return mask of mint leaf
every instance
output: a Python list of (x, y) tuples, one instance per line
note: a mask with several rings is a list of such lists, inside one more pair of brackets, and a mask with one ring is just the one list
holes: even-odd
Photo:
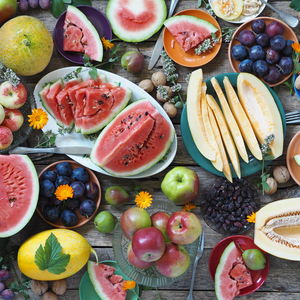
[(91, 69), (90, 67), (89, 74), (92, 79), (97, 79), (98, 77), (98, 73), (96, 68), (95, 67), (92, 67)]
[(72, 3), (73, 6), (83, 5), (92, 6), (92, 2), (89, 0), (73, 0)]
[(292, 0), (290, 4), (290, 7), (298, 11), (300, 11), (300, 1), (298, 0)]
[(54, 274), (60, 274), (65, 272), (67, 266), (70, 260), (70, 255), (62, 253), (62, 248), (55, 235), (52, 232), (47, 239), (44, 247), (40, 245), (35, 254), (35, 262), (37, 266), (38, 266), (40, 270), (47, 270)]
[(52, 3), (51, 11), (53, 16), (56, 18), (57, 18), (66, 10), (66, 6), (65, 6), (63, 1), (61, 0), (53, 0)]

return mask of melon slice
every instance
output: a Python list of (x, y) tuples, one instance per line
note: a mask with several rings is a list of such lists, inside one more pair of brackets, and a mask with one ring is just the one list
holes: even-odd
[(71, 5), (69, 5), (67, 9), (64, 26), (64, 34), (63, 47), (64, 51), (71, 51), (82, 52), (89, 56), (93, 60), (101, 62), (103, 58), (103, 48), (101, 40), (97, 31), (93, 25), (83, 13), (77, 8)]
[(109, 0), (106, 9), (106, 15), (109, 20), (115, 35), (121, 39), (128, 42), (140, 42), (149, 38), (157, 32), (162, 27), (163, 23), (167, 16), (167, 8), (164, 0)]
[(244, 1), (238, 0), (211, 0), (210, 2), (211, 6), (215, 13), (218, 17), (227, 21), (231, 21), (236, 19), (239, 18), (243, 11), (244, 5)]
[(196, 47), (198, 45), (206, 39), (211, 37), (212, 33), (216, 33), (219, 29), (209, 22), (193, 16), (185, 15), (179, 15), (170, 18), (165, 21), (164, 24), (169, 31), (179, 44), (184, 50), (186, 52), (192, 48)]
[(20, 231), (30, 220), (36, 208), (39, 194), (39, 183), (37, 174), (34, 166), (28, 156), (22, 155), (0, 155), (0, 234), (0, 238), (8, 237), (13, 235)]
[(273, 96), (263, 82), (253, 75), (248, 73), (239, 73), (237, 81), (238, 94), (242, 105), (246, 113), (258, 140), (262, 144), (264, 144), (267, 137), (274, 134), (274, 141), (269, 145), (274, 159), (282, 155), (283, 151), (283, 144), (284, 140), (283, 135), (283, 129), (281, 117)]
[(230, 272), (230, 274), (229, 274), (237, 283), (237, 288), (240, 290), (247, 287), (252, 285), (253, 283), (250, 272), (244, 264), (245, 263), (237, 263)]

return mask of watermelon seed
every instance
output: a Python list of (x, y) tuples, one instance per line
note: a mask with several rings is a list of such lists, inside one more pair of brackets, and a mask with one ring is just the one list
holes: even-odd
[(14, 206), (14, 202), (18, 199), (14, 198), (9, 198), (10, 206), (13, 207)]

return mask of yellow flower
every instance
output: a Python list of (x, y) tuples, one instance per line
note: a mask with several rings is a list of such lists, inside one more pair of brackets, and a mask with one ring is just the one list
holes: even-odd
[(196, 205), (194, 203), (190, 202), (186, 203), (183, 207), (183, 210), (188, 212), (196, 208)]
[(32, 114), (30, 115), (28, 115), (29, 126), (33, 127), (35, 129), (41, 129), (47, 124), (48, 120), (48, 116), (46, 112), (43, 109), (39, 108), (37, 109), (32, 109)]
[(136, 287), (136, 283), (137, 282), (133, 281), (126, 280), (122, 282), (122, 288), (123, 290), (127, 290), (134, 289)]
[(152, 202), (152, 195), (147, 192), (141, 191), (136, 195), (135, 202), (138, 207), (143, 208), (147, 208), (151, 206)]
[(58, 200), (62, 201), (73, 197), (73, 191), (72, 187), (67, 184), (63, 185), (58, 186), (55, 192), (55, 195)]
[(251, 215), (247, 216), (247, 222), (251, 223), (255, 223), (256, 219), (256, 214), (254, 211)]
[(298, 43), (294, 43), (291, 45), (295, 52), (300, 53), (300, 44)]
[(105, 49), (107, 50), (113, 48), (115, 46), (112, 42), (108, 40), (103, 37), (102, 36), (101, 40)]

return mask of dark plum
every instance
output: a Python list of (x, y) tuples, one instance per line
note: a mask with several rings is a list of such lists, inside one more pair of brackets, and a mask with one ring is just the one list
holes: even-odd
[(3, 282), (0, 282), (0, 294), (5, 288), (5, 286)]
[(48, 205), (44, 207), (43, 213), (46, 219), (50, 221), (51, 222), (56, 222), (59, 218), (60, 212), (60, 208), (57, 206)]
[(45, 171), (42, 175), (41, 178), (42, 180), (47, 179), (53, 182), (56, 180), (57, 176), (57, 175), (56, 171), (50, 170)]
[(14, 299), (15, 295), (15, 293), (13, 291), (9, 289), (6, 289), (2, 291), (0, 295), (1, 296), (3, 300), (10, 300)]
[(44, 209), (45, 206), (49, 204), (49, 198), (41, 197), (39, 197), (38, 203), (40, 208), (43, 209)]
[(72, 187), (73, 191), (73, 197), (75, 198), (79, 198), (83, 195), (85, 191), (85, 187), (84, 183), (83, 183), (79, 181), (74, 181), (70, 186)]
[(266, 54), (265, 50), (259, 45), (255, 45), (251, 47), (249, 51), (249, 58), (253, 61), (259, 60), (263, 60), (265, 58)]
[(286, 41), (282, 35), (277, 35), (273, 37), (270, 40), (270, 47), (275, 50), (278, 51), (279, 51), (283, 50), (286, 46)]
[(58, 176), (55, 182), (56, 187), (58, 187), (60, 185), (70, 184), (71, 182), (71, 178), (67, 176)]
[(49, 9), (51, 4), (50, 0), (39, 0), (39, 5), (41, 9)]
[(88, 217), (90, 217), (94, 212), (96, 208), (96, 205), (94, 201), (90, 199), (87, 199), (83, 200), (80, 206), (80, 211), (81, 215)]
[(278, 63), (280, 71), (283, 75), (287, 75), (291, 73), (293, 71), (294, 65), (293, 61), (291, 57), (282, 57)]
[(258, 76), (258, 77), (262, 77), (268, 73), (268, 69), (269, 69), (267, 62), (263, 60), (258, 60), (253, 63), (253, 70), (254, 74)]
[(291, 40), (286, 40), (286, 47), (282, 50), (282, 54), (285, 56), (292, 56), (293, 52), (293, 48), (290, 46), (295, 42)]
[(239, 44), (232, 47), (232, 57), (236, 60), (241, 61), (247, 58), (248, 56), (248, 51), (246, 47), (242, 45)]
[(55, 186), (53, 182), (47, 179), (43, 180), (42, 180), (40, 184), (41, 192), (42, 195), (49, 198), (50, 197), (52, 197), (55, 190)]
[(256, 33), (259, 34), (259, 33), (263, 33), (265, 31), (266, 25), (264, 21), (261, 19), (257, 19), (259, 20), (254, 20), (251, 25), (252, 30)]
[(56, 170), (58, 174), (58, 175), (67, 176), (71, 176), (72, 172), (72, 167), (70, 163), (66, 162), (63, 162), (56, 165)]
[(240, 32), (237, 39), (242, 45), (251, 47), (252, 46), (255, 44), (255, 35), (252, 31), (248, 30), (244, 30)]
[(263, 47), (267, 47), (269, 44), (269, 40), (270, 40), (269, 36), (265, 33), (261, 33), (257, 35), (256, 38), (256, 44), (257, 44)]
[(95, 182), (89, 182), (85, 184), (85, 193), (86, 197), (92, 199), (93, 201), (97, 197), (99, 192), (98, 187)]
[(19, 6), (20, 11), (27, 11), (29, 9), (29, 5), (28, 0), (20, 0), (19, 3), (18, 8)]
[(88, 182), (89, 180), (89, 175), (85, 168), (81, 167), (77, 168), (72, 171), (72, 179), (83, 182), (84, 183)]
[(8, 279), (9, 279), (10, 275), (8, 270), (6, 269), (1, 269), (0, 272), (0, 281), (4, 281)]
[(28, 0), (29, 6), (32, 8), (37, 8), (39, 5), (39, 0)]
[(243, 60), (239, 65), (239, 68), (240, 72), (245, 72), (252, 73), (252, 69), (253, 61), (249, 59), (247, 59)]
[(267, 75), (262, 78), (267, 82), (271, 84), (275, 84), (282, 80), (282, 75), (277, 67), (273, 66), (270, 66), (269, 69), (269, 71)]
[(68, 204), (66, 205), (68, 209), (75, 210), (79, 208), (80, 206), (80, 201), (79, 199), (71, 198), (73, 199), (68, 199), (66, 203)]
[(279, 61), (281, 57), (279, 53), (279, 52), (276, 51), (270, 48), (268, 49), (267, 49), (266, 53), (266, 57), (265, 59), (268, 64), (275, 64)]
[(61, 214), (60, 219), (61, 217), (61, 222), (62, 222), (64, 226), (70, 227), (74, 226), (78, 224), (78, 218), (76, 214), (71, 210), (67, 209), (64, 209)]
[(270, 23), (266, 26), (266, 31), (265, 31), (268, 35), (269, 37), (273, 37), (277, 35), (282, 35), (284, 31), (284, 27), (279, 22), (275, 21), (274, 21)]

